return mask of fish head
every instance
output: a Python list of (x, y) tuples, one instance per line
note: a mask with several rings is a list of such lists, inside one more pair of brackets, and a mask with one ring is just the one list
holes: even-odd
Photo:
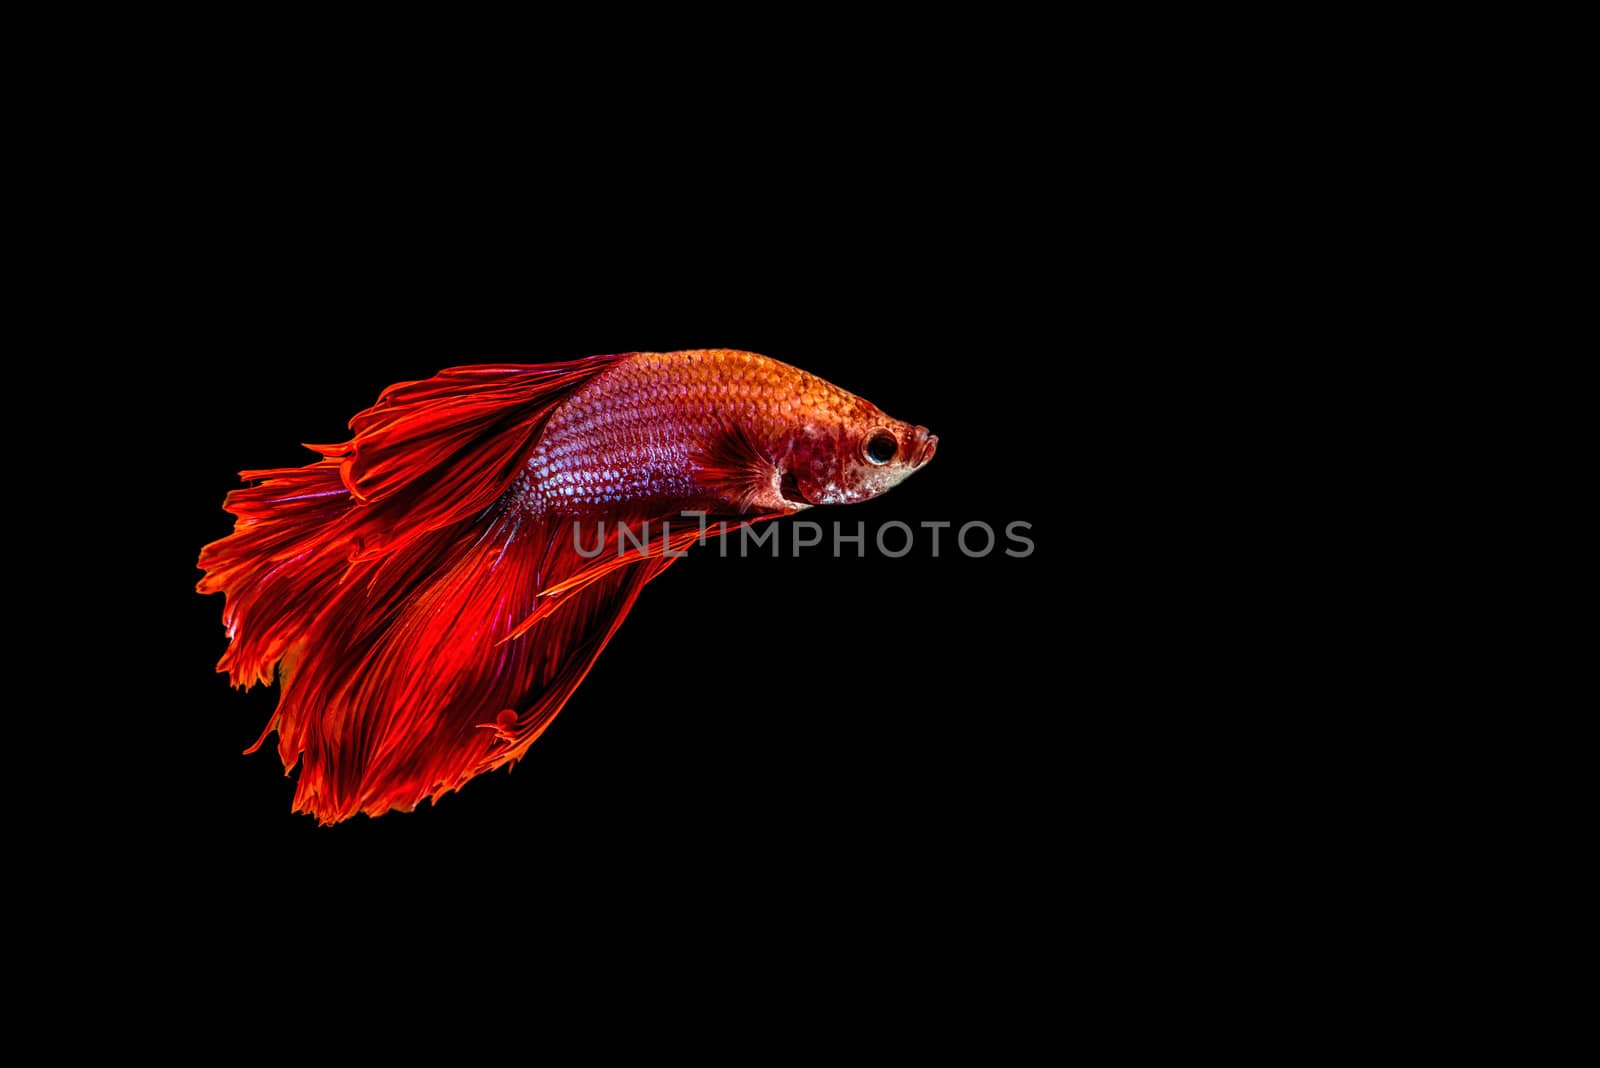
[(933, 458), (938, 440), (927, 428), (891, 418), (868, 404), (859, 410), (830, 423), (806, 422), (793, 430), (779, 465), (781, 497), (793, 506), (846, 504), (869, 500), (888, 491)]

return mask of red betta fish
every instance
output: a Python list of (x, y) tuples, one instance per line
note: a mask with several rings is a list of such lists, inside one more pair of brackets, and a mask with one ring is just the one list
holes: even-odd
[(558, 364), (463, 366), (386, 389), (373, 407), (352, 418), (350, 442), (311, 448), (323, 458), (305, 467), (241, 472), (249, 486), (228, 493), (224, 507), (237, 518), (234, 532), (202, 549), (200, 593), (223, 592), (229, 646), (218, 666), (239, 687), (280, 682), (280, 701), (255, 750), (275, 728), (285, 771), (302, 764), (293, 807), (329, 825), (364, 811), (373, 817), (457, 790), (472, 777), (518, 760), (572, 695), (645, 586), (701, 535), (702, 524), (682, 513), (704, 512), (708, 521), (768, 519), (809, 507), (866, 500), (885, 492), (933, 457), (937, 438), (800, 369), (741, 350), (604, 355)]

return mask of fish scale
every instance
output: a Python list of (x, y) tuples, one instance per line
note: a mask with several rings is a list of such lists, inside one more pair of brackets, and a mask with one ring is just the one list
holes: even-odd
[(695, 458), (715, 449), (735, 424), (764, 448), (800, 425), (823, 424), (852, 415), (871, 420), (877, 408), (810, 374), (780, 362), (734, 350), (704, 350), (691, 352), (637, 354), (602, 374), (556, 409), (528, 460), (520, 496), (525, 509), (541, 515), (597, 517), (620, 505), (694, 507), (717, 505), (716, 488), (696, 479)]

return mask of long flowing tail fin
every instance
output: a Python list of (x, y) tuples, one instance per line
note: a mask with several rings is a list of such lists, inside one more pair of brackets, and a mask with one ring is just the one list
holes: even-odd
[[(463, 523), (390, 553), (342, 590), (302, 649), (284, 686), (277, 715), (279, 750), (286, 767), (302, 762), (294, 807), (331, 823), (363, 811), (373, 816), (454, 791), (475, 775), (514, 762), (543, 731), (581, 682), (643, 588), (673, 561), (671, 557), (636, 558), (563, 595), (540, 597), (547, 584), (582, 567), (566, 525), (551, 526), (508, 509), (493, 512), (485, 523)], [(518, 626), (532, 615), (540, 618), (531, 629)]]
[[(567, 534), (504, 499), (551, 411), (575, 390), (625, 356), (606, 356), (556, 365), (462, 367), (391, 388), (351, 422), (351, 442), (313, 447), (323, 458), (305, 467), (241, 473), (253, 485), (230, 493), (224, 506), (237, 517), (234, 533), (202, 550), (200, 593), (223, 592), (230, 646), (218, 666), (238, 687), (280, 680), (280, 703), (264, 735), (276, 727), (286, 771), (301, 763), (295, 807), (331, 824), (361, 811), (375, 815), (457, 789), (470, 777), (517, 759), (560, 710), (646, 584), (672, 561), (660, 555), (588, 575)], [(541, 604), (540, 589), (560, 586), (558, 594)]]

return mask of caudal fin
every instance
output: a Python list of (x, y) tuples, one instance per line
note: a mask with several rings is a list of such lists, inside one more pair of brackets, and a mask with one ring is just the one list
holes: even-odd
[[(243, 472), (254, 485), (230, 493), (224, 506), (237, 517), (234, 533), (202, 550), (200, 592), (223, 592), (230, 646), (219, 665), (238, 686), (281, 680), (280, 702), (272, 721), (286, 769), (302, 764), (295, 807), (332, 823), (361, 811), (376, 814), (456, 789), (470, 777), (519, 758), (569, 697), (641, 590), (671, 559), (643, 560), (587, 578), (569, 540), (504, 498), (550, 414), (572, 392), (624, 357), (608, 356), (555, 365), (462, 367), (386, 390), (376, 405), (351, 420), (351, 442), (315, 447), (323, 459), (302, 468)], [(560, 583), (563, 593), (541, 605), (539, 590)]]
[[(545, 729), (581, 682), (647, 582), (670, 564), (671, 558), (636, 559), (562, 595), (552, 611), (542, 612), (540, 592), (551, 575), (561, 575), (574, 567), (571, 538), (507, 507), (483, 524), (438, 533), (391, 554), (326, 610), (314, 642), (306, 643), (279, 705), (279, 748), (286, 765), (302, 761), (295, 807), (331, 824), (362, 811), (372, 816), (453, 791), (478, 774), (514, 762)], [(518, 624), (537, 614), (537, 625), (524, 629)]]
[(274, 666), (306, 632), (314, 619), (314, 606), (324, 605), (337, 591), (349, 563), (346, 539), (340, 534), (350, 511), (351, 492), (341, 479), (338, 461), (326, 460), (301, 468), (241, 472), (241, 478), (259, 483), (227, 494), (224, 507), (238, 518), (233, 534), (202, 549), (198, 566), (207, 573), (197, 586), (200, 593), (223, 592), (225, 597), (223, 620), (231, 643), (218, 665), (238, 687), (272, 683)]

